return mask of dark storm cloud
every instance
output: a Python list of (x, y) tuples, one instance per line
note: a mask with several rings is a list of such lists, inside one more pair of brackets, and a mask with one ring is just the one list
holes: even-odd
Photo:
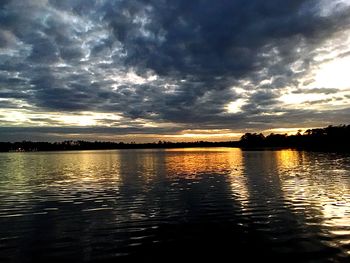
[[(0, 98), (20, 99), (41, 110), (68, 112), (92, 111), (99, 112), (115, 112), (131, 119), (146, 119), (156, 122), (170, 122), (203, 128), (247, 127), (253, 123), (260, 128), (265, 118), (269, 118), (268, 123), (281, 122), (280, 117), (263, 115), (283, 112), (291, 124), (295, 111), (283, 109), (277, 102), (285, 87), (296, 87), (299, 79), (311, 66), (315, 54), (314, 50), (325, 41), (349, 26), (349, 7), (340, 5), (331, 12), (323, 14), (321, 5), (327, 2), (311, 0), (256, 0), (252, 1), (232, 0), (213, 1), (205, 0), (188, 1), (182, 0), (171, 1), (161, 0), (78, 1), (38, 0), (34, 1), (15, 0), (1, 2), (0, 7)], [(241, 112), (228, 114), (225, 105), (242, 98), (246, 101)], [(319, 113), (312, 111), (301, 111), (296, 121), (300, 122), (310, 120)], [(302, 89), (295, 92), (329, 94), (338, 90), (320, 89), (306, 90)], [(297, 71), (292, 66), (296, 61), (300, 62)], [(236, 92), (234, 88), (241, 88), (248, 93)]]

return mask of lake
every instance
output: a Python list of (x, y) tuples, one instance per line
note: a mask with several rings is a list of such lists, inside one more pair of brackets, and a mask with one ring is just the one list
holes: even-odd
[(306, 262), (350, 261), (350, 154), (308, 152), (288, 150), (264, 151), (245, 151), (235, 148), (193, 148), (188, 149), (165, 149), (14, 153), (0, 153), (0, 262), (50, 262), (68, 259), (74, 262), (111, 262), (134, 259), (195, 259), (233, 260), (258, 258), (263, 259)]

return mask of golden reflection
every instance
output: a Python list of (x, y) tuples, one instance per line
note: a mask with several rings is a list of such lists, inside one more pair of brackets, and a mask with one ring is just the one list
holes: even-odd
[(121, 151), (121, 175), (128, 177), (133, 176), (137, 176), (139, 180), (143, 180), (143, 182), (150, 182), (155, 179), (160, 172), (164, 170), (163, 165), (164, 167), (164, 153), (162, 150), (146, 149), (141, 150)]
[(186, 149), (172, 149), (166, 150), (166, 175), (176, 177), (183, 179), (197, 179), (202, 175), (213, 175), (213, 173), (223, 176), (223, 180), (227, 180), (232, 194), (235, 200), (240, 203), (243, 208), (249, 199), (249, 191), (247, 187), (247, 179), (244, 175), (243, 156), (242, 150), (238, 148), (188, 148)]
[(286, 150), (276, 152), (276, 157), (280, 176), (281, 188), (287, 203), (298, 204), (298, 206), (291, 207), (292, 211), (297, 215), (301, 216), (310, 224), (316, 224), (320, 226), (331, 235), (336, 237), (332, 242), (337, 246), (350, 243), (350, 194), (350, 188), (349, 173), (346, 169), (342, 169), (340, 159), (332, 159), (329, 155), (325, 156), (319, 153), (310, 153)]
[(57, 190), (68, 185), (72, 190), (101, 189), (108, 187), (116, 187), (121, 183), (120, 170), (120, 153), (117, 151), (76, 151), (70, 152), (50, 153), (43, 156), (46, 169), (44, 176), (46, 176), (47, 185), (56, 186)]
[(285, 150), (275, 151), (275, 156), (278, 167), (288, 168), (292, 168), (297, 166), (301, 164), (303, 156), (303, 153), (299, 151), (288, 149), (289, 150)]
[(228, 159), (230, 164), (231, 169), (230, 176), (229, 181), (230, 179), (230, 185), (232, 193), (232, 194), (237, 202), (238, 200), (243, 210), (247, 205), (250, 199), (250, 194), (249, 192), (247, 178), (244, 173), (244, 162), (243, 151), (240, 149), (236, 149), (232, 154), (228, 155)]
[(231, 173), (231, 170), (239, 164), (235, 163), (235, 157), (230, 157), (240, 154), (240, 150), (235, 148), (188, 148), (186, 149), (172, 149), (166, 150), (166, 165), (167, 175), (171, 175), (176, 176), (183, 178), (190, 179), (195, 179), (198, 175), (203, 174), (208, 174), (214, 172), (220, 174), (226, 174)]
[(212, 147), (208, 148), (204, 147), (198, 147), (194, 148), (173, 148), (165, 149), (165, 150), (167, 153), (172, 152), (176, 152), (180, 153), (185, 152), (194, 152), (192, 153), (201, 152), (222, 152), (220, 153), (235, 151), (233, 150), (238, 150), (238, 148), (224, 148), (216, 147), (218, 148)]
[(28, 154), (24, 153), (0, 153), (0, 181), (6, 182), (6, 188), (2, 189), (3, 184), (0, 185), (1, 194), (6, 194), (6, 196), (10, 195), (11, 193), (16, 194), (22, 194), (26, 192), (31, 193), (31, 190), (26, 186), (29, 186), (31, 179), (30, 174), (26, 168), (31, 166), (30, 161), (28, 158)]

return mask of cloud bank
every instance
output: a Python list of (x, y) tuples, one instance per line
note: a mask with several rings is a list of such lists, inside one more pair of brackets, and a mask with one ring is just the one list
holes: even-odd
[(180, 134), (187, 130), (228, 130), (236, 132), (252, 129), (260, 130), (285, 127), (308, 127), (338, 123), (350, 123), (350, 78), (338, 70), (350, 64), (350, 1), (300, 0), (270, 1), (256, 0), (249, 1), (169, 0), (79, 0), (75, 1), (55, 0), (7, 0), (0, 3), (0, 126), (0, 134), (4, 138), (14, 131), (31, 134), (35, 128), (46, 134), (61, 133), (67, 128), (72, 133), (81, 133), (83, 127), (98, 135), (100, 130), (107, 134)]

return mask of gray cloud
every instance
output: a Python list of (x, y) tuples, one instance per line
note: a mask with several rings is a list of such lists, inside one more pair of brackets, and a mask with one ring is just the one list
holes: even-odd
[[(141, 0), (97, 1), (40, 0), (34, 1), (13, 0), (0, 2), (0, 98), (20, 99), (37, 109), (55, 112), (77, 112), (85, 111), (117, 113), (129, 120), (141, 119), (159, 123), (172, 121), (178, 130), (188, 127), (244, 129), (250, 127), (262, 128), (268, 125), (293, 125), (293, 121), (307, 123), (319, 118), (316, 111), (297, 111), (283, 108), (278, 99), (287, 87), (297, 87), (300, 78), (311, 68), (319, 46), (350, 25), (350, 8), (345, 6), (323, 15), (319, 1), (309, 0), (287, 0), (282, 3), (278, 0), (230, 1)], [(239, 113), (227, 113), (226, 104), (243, 98), (246, 102)], [(297, 94), (305, 93), (336, 94), (337, 89), (316, 88), (307, 90), (299, 88), (293, 92)], [(14, 108), (14, 103), (2, 102), (1, 108)], [(293, 70), (292, 66), (296, 61), (300, 62), (297, 70)], [(235, 88), (242, 88), (247, 93), (237, 92)], [(332, 111), (322, 116), (334, 116)], [(338, 112), (339, 121), (345, 117)], [(139, 132), (148, 132), (144, 127)], [(162, 131), (152, 128), (154, 133)], [(283, 119), (278, 113), (284, 112)], [(133, 131), (121, 130), (126, 133)], [(267, 84), (263, 80), (270, 80)]]
[(335, 94), (339, 91), (338, 89), (330, 88), (313, 88), (311, 89), (299, 89), (292, 92), (295, 94), (314, 94), (312, 93), (321, 94)]

